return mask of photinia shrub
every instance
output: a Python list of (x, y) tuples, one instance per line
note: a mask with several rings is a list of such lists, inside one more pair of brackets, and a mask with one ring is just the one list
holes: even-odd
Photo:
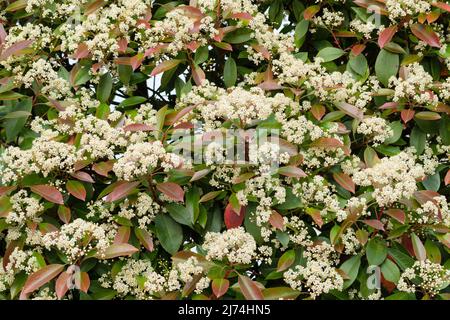
[(450, 3), (431, 0), (189, 0), (2, 0), (0, 8), (0, 299), (449, 299), (450, 212), (448, 203), (450, 176)]

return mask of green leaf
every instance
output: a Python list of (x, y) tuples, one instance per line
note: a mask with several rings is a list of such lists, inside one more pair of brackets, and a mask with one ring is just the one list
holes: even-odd
[(307, 20), (301, 20), (296, 26), (294, 35), (294, 39), (296, 47), (301, 47), (302, 43), (304, 40), (304, 38), (308, 31), (309, 25), (309, 21)]
[(384, 141), (384, 144), (388, 145), (397, 142), (400, 138), (402, 134), (403, 130), (403, 126), (401, 122), (400, 121), (396, 121), (389, 124), (390, 127), (393, 133), (391, 137), (390, 137)]
[(396, 284), (397, 284), (400, 278), (400, 271), (396, 264), (387, 258), (384, 263), (381, 266), (381, 271), (385, 279)]
[(374, 238), (368, 241), (366, 252), (366, 256), (369, 263), (369, 265), (378, 265), (382, 264), (385, 260), (387, 256), (388, 249), (386, 243), (383, 239), (379, 238)]
[(323, 58), (324, 62), (329, 62), (337, 59), (341, 57), (345, 54), (345, 53), (346, 52), (341, 49), (333, 47), (328, 47), (324, 48), (318, 52), (317, 57)]
[(343, 289), (346, 289), (351, 286), (356, 279), (358, 274), (361, 263), (361, 257), (359, 256), (354, 256), (344, 262), (340, 268), (340, 269), (346, 273), (349, 278), (344, 281), (344, 285)]
[(194, 60), (195, 64), (199, 65), (200, 64), (208, 60), (209, 55), (209, 51), (208, 46), (204, 46), (199, 48), (198, 48), (195, 53)]
[(236, 82), (237, 78), (237, 67), (235, 61), (232, 57), (229, 57), (225, 63), (224, 70), (224, 82), (226, 87), (228, 88), (234, 86)]
[(162, 246), (166, 251), (173, 255), (177, 252), (182, 243), (183, 239), (183, 231), (180, 225), (169, 216), (165, 214), (160, 214), (156, 216), (155, 221), (156, 235)]
[(382, 49), (378, 55), (376, 60), (375, 67), (375, 72), (380, 82), (387, 87), (390, 78), (397, 75), (399, 67), (399, 55), (390, 52), (386, 50)]
[(100, 79), (99, 83), (97, 87), (97, 99), (101, 102), (105, 103), (108, 101), (111, 94), (113, 83), (110, 73), (105, 73)]
[(421, 155), (424, 151), (426, 143), (426, 133), (423, 132), (419, 127), (415, 126), (412, 130), (410, 137), (410, 145), (414, 147), (415, 147), (416, 150), (418, 155)]
[(253, 32), (251, 29), (247, 28), (240, 28), (236, 30), (226, 34), (226, 35), (223, 39), (224, 42), (227, 42), (231, 44), (238, 44), (243, 43), (251, 39), (251, 35)]
[(120, 103), (118, 107), (120, 108), (124, 108), (136, 105), (143, 103), (148, 100), (144, 97), (138, 96), (133, 96), (124, 100)]
[[(22, 130), (27, 121), (29, 116), (25, 114), (25, 116), (13, 118), (6, 119), (3, 123), (3, 127), (5, 128), (6, 134), (6, 142), (10, 142), (14, 141)], [(26, 112), (30, 115), (32, 108), (32, 100), (29, 98), (22, 100), (14, 105), (14, 112), (21, 111)]]
[(429, 176), (423, 181), (422, 182), (423, 186), (428, 190), (434, 191), (436, 192), (440, 189), (440, 185), (441, 181), (439, 172), (438, 172), (433, 175)]
[(170, 203), (166, 205), (166, 209), (167, 209), (171, 217), (177, 222), (181, 224), (186, 225), (191, 227), (192, 226), (194, 217), (193, 216), (193, 212), (191, 212), (185, 207), (179, 204), (175, 203)]
[(440, 250), (438, 245), (435, 244), (432, 240), (428, 239), (427, 239), (425, 243), (426, 254), (428, 259), (434, 263), (439, 264), (441, 264), (441, 259), (442, 259)]
[(403, 271), (410, 267), (414, 264), (414, 260), (407, 254), (406, 254), (399, 250), (394, 248), (389, 248), (388, 250), (389, 256), (391, 256), (395, 261), (400, 268)]
[(281, 272), (286, 270), (294, 263), (295, 259), (295, 251), (293, 250), (288, 250), (281, 256), (278, 262), (277, 268), (277, 272)]

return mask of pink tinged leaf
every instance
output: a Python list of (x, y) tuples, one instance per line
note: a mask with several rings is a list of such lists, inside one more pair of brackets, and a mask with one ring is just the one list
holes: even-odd
[(314, 147), (328, 149), (340, 148), (344, 146), (342, 142), (334, 138), (329, 138), (323, 137), (316, 140), (311, 144), (313, 148)]
[(235, 19), (244, 20), (252, 20), (253, 18), (253, 17), (250, 13), (242, 12), (238, 12), (240, 13), (235, 13), (231, 15), (231, 18)]
[(2, 52), (0, 56), (0, 60), (5, 60), (12, 55), (16, 55), (21, 53), (20, 52), (30, 46), (33, 42), (33, 40), (25, 40), (17, 42), (6, 49)]
[(335, 104), (337, 108), (346, 114), (356, 119), (361, 120), (362, 120), (364, 116), (364, 112), (360, 109), (352, 105), (345, 102), (340, 102)]
[(147, 29), (150, 29), (151, 27), (150, 23), (147, 21), (143, 19), (138, 19), (136, 22), (136, 26), (145, 25), (143, 26)]
[(114, 244), (116, 244), (127, 243), (130, 237), (131, 230), (130, 227), (126, 226), (120, 226), (118, 229), (118, 230), (114, 239)]
[(71, 278), (71, 274), (70, 274), (66, 272), (62, 272), (59, 276), (56, 281), (55, 287), (55, 291), (58, 298), (59, 299), (60, 299), (65, 296), (65, 295), (69, 289), (68, 286), (68, 284)]
[(382, 15), (388, 15), (388, 12), (385, 5), (384, 4), (385, 0), (354, 0), (353, 2), (357, 5), (367, 9), (371, 10), (371, 12), (375, 12)]
[(272, 210), (272, 213), (270, 217), (269, 218), (269, 222), (273, 227), (282, 231), (285, 229), (284, 220), (281, 214), (274, 210)]
[(84, 43), (79, 43), (79, 44), (74, 54), (74, 59), (82, 59), (89, 56), (90, 51), (89, 50), (88, 46)]
[(219, 48), (227, 51), (233, 51), (233, 48), (231, 44), (222, 42), (216, 42), (218, 41), (214, 42), (214, 45)]
[(194, 52), (199, 48), (200, 44), (200, 43), (196, 41), (193, 41), (189, 42), (186, 46), (187, 48), (193, 52)]
[(12, 210), (12, 205), (10, 201), (10, 197), (0, 197), (0, 218), (7, 217), (8, 215)]
[(390, 26), (382, 31), (379, 36), (378, 43), (380, 47), (381, 48), (382, 48), (388, 43), (389, 43), (397, 32), (397, 26)]
[(81, 182), (74, 180), (69, 180), (66, 184), (66, 188), (69, 193), (76, 198), (80, 200), (85, 201), (86, 197), (86, 191), (83, 184)]
[(148, 251), (152, 252), (154, 249), (153, 240), (151, 235), (146, 230), (139, 228), (135, 228), (135, 232), (136, 236), (140, 242)]
[(255, 281), (251, 280), (248, 276), (239, 275), (238, 282), (240, 289), (246, 300), (264, 300), (264, 296), (263, 296), (261, 288), (257, 285)]
[(385, 103), (379, 107), (379, 108), (383, 110), (388, 109), (395, 109), (400, 105), (396, 102), (388, 102), (386, 103)]
[(313, 220), (318, 226), (320, 229), (323, 225), (323, 220), (321, 214), (321, 212), (317, 209), (313, 208), (309, 208), (308, 207), (307, 212), (311, 217)]
[(419, 237), (414, 233), (411, 234), (411, 239), (414, 253), (416, 257), (419, 261), (424, 261), (426, 258), (426, 251), (424, 246)]
[(307, 177), (307, 174), (301, 169), (297, 167), (293, 166), (286, 166), (278, 169), (278, 173), (285, 176), (289, 177), (298, 178), (302, 178)]
[(363, 220), (364, 223), (377, 230), (385, 231), (384, 230), (384, 226), (382, 222), (378, 220), (374, 219), (369, 219), (371, 220)]
[(184, 108), (178, 112), (167, 115), (165, 121), (165, 125), (173, 125), (185, 116), (189, 114), (190, 112), (194, 110), (195, 106), (196, 105), (192, 106), (191, 106)]
[(204, 72), (199, 66), (195, 66), (191, 68), (192, 70), (192, 76), (197, 86), (201, 86), (203, 83), (206, 77)]
[(152, 70), (151, 75), (152, 76), (154, 76), (158, 74), (172, 69), (182, 62), (182, 60), (177, 59), (174, 59), (170, 60), (166, 60), (162, 62)]
[(111, 202), (119, 200), (124, 198), (136, 190), (136, 187), (139, 186), (140, 182), (139, 181), (129, 182), (125, 181), (121, 181), (114, 189), (111, 193), (106, 196), (105, 201), (107, 202)]
[(142, 124), (136, 123), (135, 124), (131, 124), (124, 127), (123, 130), (127, 132), (147, 131), (152, 131), (156, 130), (156, 128), (152, 126), (146, 124)]
[(107, 248), (106, 249), (103, 253), (97, 254), (96, 257), (100, 259), (110, 259), (122, 256), (130, 256), (135, 253), (139, 251), (138, 249), (131, 245), (127, 243), (123, 243), (119, 244), (113, 244)]
[(433, 2), (432, 5), (443, 10), (450, 12), (450, 4), (448, 4), (441, 2)]
[(411, 109), (405, 109), (401, 111), (401, 118), (402, 120), (405, 124), (413, 119), (415, 114), (415, 111)]
[(81, 181), (87, 182), (89, 183), (93, 183), (95, 182), (91, 176), (87, 173), (82, 171), (76, 171), (76, 172), (69, 174), (73, 177)]
[(295, 251), (293, 250), (288, 250), (290, 251), (286, 251), (280, 258), (277, 265), (277, 272), (281, 272), (286, 270), (294, 263), (295, 259)]
[(79, 289), (84, 292), (87, 293), (88, 290), (90, 286), (90, 280), (89, 276), (87, 272), (80, 272), (80, 285)]
[(156, 185), (156, 188), (165, 195), (169, 198), (175, 201), (182, 202), (184, 202), (184, 192), (183, 188), (179, 185), (175, 183), (171, 182), (163, 182), (165, 183), (160, 183)]
[(305, 9), (303, 13), (303, 16), (305, 20), (311, 20), (320, 10), (320, 6), (318, 5), (314, 5)]
[(144, 58), (144, 55), (142, 54), (138, 54), (130, 58), (130, 64), (133, 70), (134, 71), (140, 67)]
[(213, 292), (216, 297), (219, 298), (225, 294), (228, 290), (230, 285), (229, 280), (225, 279), (213, 279), (211, 287)]
[(6, 39), (7, 35), (7, 34), (3, 26), (4, 25), (0, 23), (0, 44), (4, 43)]
[(234, 210), (232, 204), (228, 203), (224, 213), (224, 221), (227, 228), (228, 229), (236, 228), (242, 225), (243, 222), (245, 217), (246, 209), (245, 207), (241, 207), (239, 214)]
[(441, 45), (439, 36), (437, 35), (429, 25), (418, 24), (414, 24), (411, 26), (411, 30), (415, 36), (429, 45), (433, 47), (439, 48), (443, 45)]
[(326, 109), (323, 105), (317, 104), (316, 104), (311, 107), (311, 112), (315, 118), (319, 121), (320, 121), (325, 114), (326, 110)]
[(270, 60), (271, 56), (269, 50), (265, 47), (261, 45), (255, 44), (251, 46), (253, 47), (252, 48), (263, 56), (265, 60)]
[(45, 185), (32, 185), (34, 186), (30, 186), (31, 191), (41, 196), (45, 199), (51, 202), (58, 204), (64, 204), (63, 197), (60, 191), (54, 187), (53, 186)]
[(429, 201), (436, 203), (435, 197), (439, 197), (440, 195), (439, 193), (434, 191), (428, 190), (422, 190), (414, 192), (414, 196), (417, 201), (422, 205)]
[(22, 290), (22, 293), (27, 294), (32, 292), (38, 289), (42, 286), (50, 281), (61, 273), (64, 269), (64, 265), (58, 264), (52, 264), (46, 266), (42, 268), (30, 275), (26, 281)]
[(444, 179), (444, 182), (446, 186), (450, 184), (450, 170), (448, 170)]
[(108, 173), (112, 170), (114, 164), (112, 161), (108, 161), (106, 162), (102, 162), (94, 164), (93, 163), (92, 169), (98, 174), (103, 176), (108, 177)]
[(212, 171), (209, 169), (205, 169), (195, 172), (190, 181), (191, 182), (193, 182), (201, 179), (210, 173)]
[(352, 47), (351, 52), (354, 56), (358, 56), (360, 54), (366, 49), (366, 45), (362, 44), (357, 44)]
[(403, 210), (399, 209), (390, 209), (385, 212), (388, 216), (389, 216), (393, 218), (403, 224), (405, 223), (405, 213)]
[(120, 40), (119, 38), (117, 45), (118, 43), (118, 52), (121, 53), (125, 53), (128, 46), (128, 42), (126, 38), (121, 38)]
[(333, 177), (336, 182), (342, 187), (346, 190), (352, 193), (355, 193), (355, 184), (350, 176), (346, 174), (341, 172), (342, 173), (333, 173)]
[(166, 44), (164, 45), (158, 45), (154, 47), (148, 49), (144, 52), (144, 56), (147, 57), (153, 54), (158, 53), (159, 53), (166, 48), (167, 48), (168, 45)]
[(8, 186), (10, 187), (4, 186), (0, 186), (0, 197), (4, 195), (9, 193), (17, 188), (16, 186)]
[(71, 218), (71, 212), (70, 208), (69, 208), (65, 206), (60, 205), (58, 208), (58, 216), (60, 219), (62, 221), (67, 224), (70, 222)]

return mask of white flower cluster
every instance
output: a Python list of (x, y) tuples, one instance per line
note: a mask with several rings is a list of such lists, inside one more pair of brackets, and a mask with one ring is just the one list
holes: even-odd
[(65, 254), (69, 262), (73, 263), (94, 250), (101, 256), (110, 245), (112, 240), (106, 230), (100, 225), (78, 218), (72, 222), (64, 225), (57, 231), (46, 233), (42, 238), (42, 242), (46, 249), (50, 249), (55, 248)]
[(22, 250), (17, 247), (11, 252), (8, 258), (8, 262), (4, 267), (3, 260), (4, 258), (0, 260), (0, 292), (7, 290), (13, 283), (15, 278), (15, 275), (23, 271), (28, 275), (36, 271), (40, 268), (36, 257), (33, 251), (29, 250)]
[(284, 281), (296, 290), (300, 290), (305, 286), (313, 299), (314, 299), (324, 293), (328, 293), (331, 290), (342, 290), (344, 280), (341, 275), (337, 272), (335, 266), (339, 260), (335, 257), (336, 253), (331, 245), (324, 242), (322, 243), (308, 248), (303, 254), (306, 259), (306, 266), (298, 265), (294, 269), (290, 269), (284, 273)]
[(257, 247), (254, 238), (241, 227), (237, 228), (233, 228), (223, 232), (224, 233), (208, 232), (205, 236), (205, 240), (202, 247), (207, 252), (206, 259), (211, 260), (217, 260), (221, 261), (226, 259), (229, 263), (238, 264), (250, 264), (255, 259), (257, 255), (256, 251)]
[(422, 13), (428, 13), (431, 9), (430, 1), (424, 0), (386, 0), (385, 5), (391, 20), (395, 20), (409, 15), (413, 16)]
[(364, 186), (374, 186), (373, 196), (379, 205), (383, 207), (388, 206), (402, 199), (409, 199), (417, 189), (416, 180), (425, 177), (426, 173), (422, 165), (416, 162), (416, 157), (413, 152), (413, 149), (406, 149), (397, 155), (383, 158), (380, 162), (373, 167), (357, 171), (353, 173), (353, 180), (357, 185)]
[(160, 141), (153, 142), (149, 142), (137, 143), (129, 146), (122, 157), (114, 165), (113, 170), (119, 179), (128, 180), (133, 180), (134, 178), (148, 174), (153, 170), (159, 166), (167, 170), (179, 167), (183, 162), (182, 158), (175, 154), (167, 153), (164, 147)]
[(131, 220), (132, 218), (136, 218), (140, 228), (145, 229), (153, 220), (156, 215), (163, 210), (159, 204), (153, 200), (153, 198), (146, 193), (142, 192), (137, 195), (137, 197), (135, 200), (125, 199), (120, 205), (120, 211), (118, 212), (118, 216)]
[(11, 211), (6, 218), (5, 222), (13, 225), (22, 226), (26, 224), (26, 222), (40, 222), (40, 219), (38, 218), (39, 214), (43, 212), (44, 208), (38, 199), (29, 196), (27, 191), (22, 189), (10, 197), (10, 202), (12, 207)]
[(362, 134), (367, 137), (372, 141), (374, 146), (381, 144), (387, 139), (388, 139), (393, 135), (393, 131), (388, 124), (386, 120), (380, 117), (372, 116), (374, 117), (365, 117), (357, 127), (357, 133)]
[(419, 288), (431, 296), (438, 294), (443, 289), (449, 285), (450, 281), (450, 271), (439, 264), (431, 262), (430, 260), (425, 260), (423, 261), (416, 261), (412, 267), (406, 269), (402, 274), (397, 286), (397, 288), (401, 291), (414, 293)]

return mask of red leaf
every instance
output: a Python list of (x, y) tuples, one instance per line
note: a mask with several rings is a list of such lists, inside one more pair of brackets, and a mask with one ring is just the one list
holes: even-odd
[(128, 243), (128, 241), (130, 237), (131, 230), (130, 227), (126, 226), (120, 226), (118, 229), (118, 230), (114, 239), (114, 244)]
[(305, 211), (312, 217), (313, 221), (319, 226), (320, 229), (323, 225), (323, 220), (321, 214), (321, 212), (317, 209), (313, 208), (309, 208)]
[(54, 203), (59, 204), (64, 204), (63, 197), (60, 191), (54, 187), (53, 186), (45, 185), (32, 185), (34, 186), (30, 186), (31, 191), (41, 196), (47, 200)]
[(211, 286), (214, 294), (217, 298), (219, 298), (225, 294), (228, 290), (230, 284), (228, 279), (214, 279)]
[(127, 243), (122, 243), (120, 244), (113, 244), (106, 249), (104, 253), (100, 253), (96, 255), (97, 258), (102, 259), (110, 259), (122, 256), (129, 256), (139, 251), (138, 249), (131, 245)]
[(238, 13), (233, 13), (231, 16), (231, 18), (235, 19), (244, 20), (252, 20), (253, 18), (253, 17), (250, 13), (244, 12), (240, 12)]
[(128, 45), (128, 42), (126, 38), (122, 38), (118, 40), (118, 47), (119, 45), (118, 52), (121, 53), (125, 53)]
[(360, 54), (366, 49), (366, 45), (362, 44), (358, 44), (353, 46), (351, 51), (354, 56), (358, 56)]
[(44, 267), (35, 272), (28, 277), (22, 290), (22, 293), (25, 294), (30, 293), (38, 289), (43, 285), (47, 283), (60, 274), (64, 270), (64, 265), (58, 264), (52, 264)]
[(135, 188), (141, 183), (138, 181), (130, 182), (124, 181), (120, 181), (120, 182), (114, 189), (106, 198), (105, 201), (107, 202), (111, 202), (119, 200), (127, 196), (135, 190)]
[(239, 275), (239, 277), (238, 281), (240, 289), (246, 300), (264, 300), (264, 296), (263, 296), (261, 288), (257, 285), (255, 281), (252, 281), (249, 277), (241, 275)]
[(356, 119), (361, 120), (362, 120), (364, 116), (364, 112), (360, 109), (352, 105), (345, 102), (340, 102), (335, 104), (338, 109), (339, 109), (346, 114)]
[(346, 174), (341, 172), (342, 173), (333, 173), (333, 177), (336, 182), (345, 189), (351, 192), (351, 193), (355, 193), (355, 184), (350, 176)]
[(390, 26), (382, 31), (379, 36), (378, 43), (381, 49), (382, 48), (386, 45), (386, 44), (390, 42), (396, 33), (397, 31), (397, 26)]
[(88, 290), (90, 286), (90, 280), (89, 276), (87, 272), (80, 272), (80, 284), (79, 289), (84, 292), (87, 293)]
[(165, 183), (160, 183), (156, 185), (156, 188), (161, 192), (171, 199), (180, 202), (184, 202), (184, 192), (183, 188), (179, 185), (175, 183), (171, 182), (163, 182)]
[(414, 110), (410, 109), (405, 109), (401, 111), (401, 118), (405, 124), (414, 118), (415, 112)]
[(363, 220), (364, 223), (370, 226), (375, 229), (379, 230), (384, 231), (384, 226), (382, 222), (378, 220), (374, 219), (370, 219), (372, 220)]
[(136, 124), (131, 124), (124, 127), (123, 130), (126, 131), (132, 132), (141, 131), (152, 131), (157, 129), (147, 124), (142, 124), (134, 123)]
[(441, 46), (440, 39), (439, 37), (433, 30), (429, 25), (426, 26), (422, 24), (414, 24), (411, 26), (411, 30), (416, 37), (433, 47), (440, 48)]
[(388, 102), (386, 103), (385, 103), (379, 107), (379, 108), (383, 110), (386, 109), (395, 109), (400, 105), (396, 102)]
[(81, 182), (74, 180), (69, 180), (66, 184), (66, 188), (69, 193), (78, 199), (85, 201), (86, 197), (86, 191), (83, 184)]
[(272, 210), (272, 213), (269, 219), (269, 222), (273, 227), (282, 231), (285, 227), (284, 224), (284, 220), (281, 214), (280, 214), (276, 211)]
[(75, 172), (70, 174), (70, 175), (75, 178), (81, 181), (87, 182), (89, 183), (93, 183), (95, 182), (91, 176), (87, 173), (82, 171), (79, 171)]
[(405, 223), (405, 213), (403, 210), (399, 209), (390, 209), (386, 211), (386, 214), (403, 224)]
[(169, 70), (176, 67), (182, 60), (174, 59), (170, 60), (166, 60), (162, 62), (152, 70), (151, 75), (152, 76), (154, 76), (158, 74)]
[(231, 203), (229, 203), (226, 208), (224, 214), (224, 221), (227, 228), (228, 229), (236, 228), (242, 225), (245, 215), (246, 211), (246, 207), (241, 207), (240, 213), (239, 214), (235, 212), (233, 208)]

